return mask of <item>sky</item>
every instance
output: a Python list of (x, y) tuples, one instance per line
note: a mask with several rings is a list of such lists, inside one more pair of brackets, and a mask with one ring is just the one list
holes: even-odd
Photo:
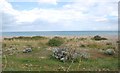
[(8, 32), (9, 31), (117, 31), (118, 29), (118, 0), (0, 0), (0, 14), (2, 17), (2, 31)]

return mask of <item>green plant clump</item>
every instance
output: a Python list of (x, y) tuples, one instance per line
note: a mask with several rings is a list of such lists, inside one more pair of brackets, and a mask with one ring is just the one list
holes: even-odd
[(64, 42), (65, 41), (61, 38), (59, 37), (55, 37), (53, 38), (48, 41), (48, 45), (52, 47), (54, 47), (57, 46), (55, 47), (61, 46)]

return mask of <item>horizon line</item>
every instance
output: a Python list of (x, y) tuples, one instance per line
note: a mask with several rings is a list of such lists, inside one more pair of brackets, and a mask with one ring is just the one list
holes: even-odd
[(90, 32), (88, 31), (93, 32), (120, 32), (117, 30), (110, 30), (112, 31), (108, 30), (96, 30), (98, 31), (93, 30), (81, 31), (77, 30), (79, 31), (73, 31), (75, 30), (71, 31), (73, 30), (67, 31), (69, 30), (65, 31), (66, 30), (62, 31), (1, 31), (4, 32)]

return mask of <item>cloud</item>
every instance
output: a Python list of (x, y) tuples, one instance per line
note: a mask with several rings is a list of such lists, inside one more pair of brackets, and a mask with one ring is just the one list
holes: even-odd
[[(62, 4), (60, 8), (41, 8), (37, 7), (30, 10), (20, 10), (14, 9), (12, 5), (8, 2), (4, 0), (2, 0), (2, 6), (0, 3), (0, 7), (2, 8), (0, 11), (1, 11), (3, 15), (2, 14), (3, 20), (3, 25), (4, 29), (2, 29), (7, 31), (10, 30), (18, 31), (16, 30), (22, 31), (22, 30), (26, 31), (33, 30), (69, 30), (117, 30), (117, 19), (118, 15), (117, 8), (117, 0), (104, 0), (100, 1), (94, 0), (88, 0), (87, 2), (84, 0), (74, 0), (69, 3), (67, 3), (63, 5)], [(39, 4), (52, 4), (56, 6), (60, 3), (57, 3), (61, 1), (57, 0), (39, 0)], [(102, 28), (105, 27), (107, 28)], [(111, 22), (112, 20), (112, 24)], [(112, 28), (113, 27), (115, 28)]]
[(41, 5), (41, 3), (44, 4), (42, 3), (47, 4), (51, 4), (56, 5), (57, 4), (57, 0), (38, 0), (38, 1)]
[(107, 22), (109, 20), (106, 18), (99, 18), (94, 21), (101, 22)]

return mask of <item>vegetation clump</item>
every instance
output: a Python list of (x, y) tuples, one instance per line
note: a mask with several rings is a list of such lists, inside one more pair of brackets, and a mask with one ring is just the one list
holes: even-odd
[(83, 44), (81, 44), (80, 47), (84, 47), (82, 48), (87, 47)]
[(120, 40), (119, 40), (117, 41), (115, 42), (119, 44), (120, 44)]
[(48, 45), (52, 47), (56, 47), (61, 46), (64, 42), (65, 41), (61, 38), (59, 37), (55, 37), (53, 38), (48, 41)]
[(54, 48), (53, 51), (53, 55), (52, 56), (57, 59), (63, 62), (70, 61), (77, 61), (78, 57), (79, 59), (79, 55), (76, 51), (75, 53), (75, 50), (71, 50), (67, 48)]
[(63, 62), (79, 62), (81, 58), (82, 59), (87, 59), (85, 60), (89, 59), (90, 55), (88, 52), (78, 52), (77, 49), (65, 48), (54, 48), (53, 51), (53, 55), (52, 56), (57, 59)]
[(47, 37), (39, 36), (34, 36), (30, 37), (24, 36), (20, 36), (18, 37), (6, 38), (3, 39), (6, 40), (34, 40), (45, 39)]
[(107, 40), (107, 38), (102, 37), (98, 35), (95, 36), (91, 39), (98, 41), (103, 40)]

